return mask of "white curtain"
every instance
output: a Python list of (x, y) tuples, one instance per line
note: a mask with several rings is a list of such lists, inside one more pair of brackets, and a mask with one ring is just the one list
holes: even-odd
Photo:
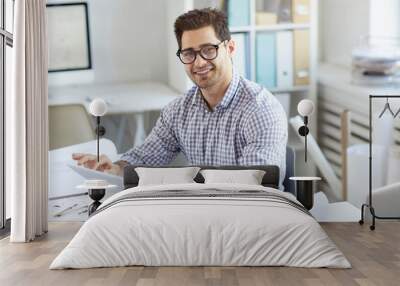
[(14, 62), (12, 90), (11, 97), (6, 99), (9, 107), (6, 112), (6, 148), (7, 152), (6, 159), (8, 166), (6, 174), (7, 185), (11, 191), (11, 231), (10, 242), (26, 242), (30, 241), (46, 232), (48, 228), (47, 218), (48, 174), (48, 104), (47, 79), (48, 63), (46, 17), (46, 0), (15, 0), (14, 37), (13, 58)]

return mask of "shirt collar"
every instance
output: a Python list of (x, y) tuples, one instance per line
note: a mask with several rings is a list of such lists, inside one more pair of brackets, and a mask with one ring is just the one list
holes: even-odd
[[(227, 90), (224, 95), (223, 99), (222, 100), (215, 108), (215, 110), (221, 108), (226, 108), (230, 103), (234, 97), (239, 86), (240, 78), (239, 74), (235, 71), (235, 68), (233, 68), (232, 75), (232, 79)], [(192, 105), (196, 105), (200, 106), (203, 104), (207, 105), (206, 104), (205, 99), (203, 98), (199, 87), (197, 86), (195, 90), (194, 95), (192, 101)]]

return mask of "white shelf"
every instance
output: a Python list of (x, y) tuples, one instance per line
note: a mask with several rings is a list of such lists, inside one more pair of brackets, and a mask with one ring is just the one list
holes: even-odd
[(361, 85), (352, 83), (351, 68), (349, 67), (340, 66), (327, 63), (321, 63), (318, 67), (318, 83), (324, 86), (334, 88), (344, 93), (353, 95), (355, 97), (359, 97), (355, 100), (363, 100), (367, 98), (369, 94), (395, 95), (399, 93), (400, 89), (398, 86), (384, 85)]
[(258, 32), (265, 31), (274, 31), (289, 30), (304, 29), (308, 29), (310, 28), (310, 24), (300, 24), (288, 23), (284, 23), (282, 24), (270, 25), (264, 26), (258, 25), (260, 26), (255, 26), (255, 30)]
[(272, 88), (268, 89), (271, 93), (278, 93), (293, 92), (308, 91), (310, 90), (310, 86), (306, 85), (301, 85), (301, 86), (283, 87)]
[(239, 33), (243, 32), (244, 33), (249, 32), (253, 29), (252, 28), (251, 26), (241, 26), (239, 27), (229, 27), (230, 32), (233, 33)]
[(283, 24), (267, 25), (259, 25), (249, 26), (231, 27), (229, 28), (232, 34), (233, 33), (246, 33), (254, 30), (254, 31), (258, 32), (277, 31), (289, 30), (304, 29), (310, 29), (310, 24), (305, 24), (285, 23), (281, 23)]

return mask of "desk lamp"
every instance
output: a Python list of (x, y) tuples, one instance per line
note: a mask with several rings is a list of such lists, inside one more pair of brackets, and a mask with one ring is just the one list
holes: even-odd
[[(300, 201), (309, 211), (313, 206), (314, 200), (313, 181), (317, 181), (322, 179), (319, 177), (289, 177), (290, 180), (296, 181), (296, 197), (298, 201)], [(308, 121), (309, 116), (313, 113), (314, 109), (314, 105), (312, 101), (308, 99), (305, 99), (300, 101), (297, 107), (298, 113), (303, 117), (303, 121), (304, 125), (299, 128), (298, 131), (299, 135), (305, 137), (305, 162), (307, 162), (307, 135), (309, 134)]]
[[(89, 216), (94, 212), (95, 212), (99, 205), (101, 204), (100, 201), (105, 195), (106, 190), (107, 186), (107, 182), (103, 180), (87, 180), (83, 186), (79, 186), (89, 189), (88, 190), (89, 197), (93, 200), (93, 203), (89, 205), (88, 210)], [(97, 162), (99, 162), (99, 141), (101, 135), (102, 137), (105, 133), (105, 128), (100, 125), (100, 117), (106, 114), (107, 110), (107, 106), (104, 100), (100, 98), (96, 98), (90, 103), (89, 107), (89, 111), (92, 115), (96, 117), (96, 124), (97, 124), (95, 132), (97, 136)]]
[(314, 109), (314, 105), (312, 101), (308, 99), (305, 99), (300, 101), (297, 107), (298, 112), (303, 118), (304, 125), (300, 127), (298, 131), (300, 135), (305, 137), (305, 162), (307, 162), (307, 136), (309, 132), (309, 128), (307, 127), (308, 123), (308, 117), (313, 113)]
[(96, 117), (96, 122), (97, 126), (95, 132), (97, 136), (97, 162), (99, 162), (99, 141), (101, 135), (102, 137), (105, 133), (105, 129), (104, 127), (100, 125), (100, 117), (106, 114), (107, 110), (107, 106), (104, 100), (100, 98), (96, 98), (91, 102), (89, 106), (89, 110), (92, 115)]

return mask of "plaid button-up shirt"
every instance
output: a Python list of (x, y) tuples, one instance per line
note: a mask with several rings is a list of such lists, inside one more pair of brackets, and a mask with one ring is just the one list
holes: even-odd
[(163, 109), (155, 126), (143, 144), (128, 151), (120, 158), (132, 164), (165, 165), (171, 162), (181, 151), (191, 165), (277, 165), (280, 169), (281, 184), (285, 174), (285, 164), (287, 137), (287, 117), (281, 105), (273, 95), (260, 85), (242, 78), (234, 71), (232, 80), (221, 102), (211, 111), (207, 105), (198, 87), (194, 86), (184, 96), (173, 101)]

